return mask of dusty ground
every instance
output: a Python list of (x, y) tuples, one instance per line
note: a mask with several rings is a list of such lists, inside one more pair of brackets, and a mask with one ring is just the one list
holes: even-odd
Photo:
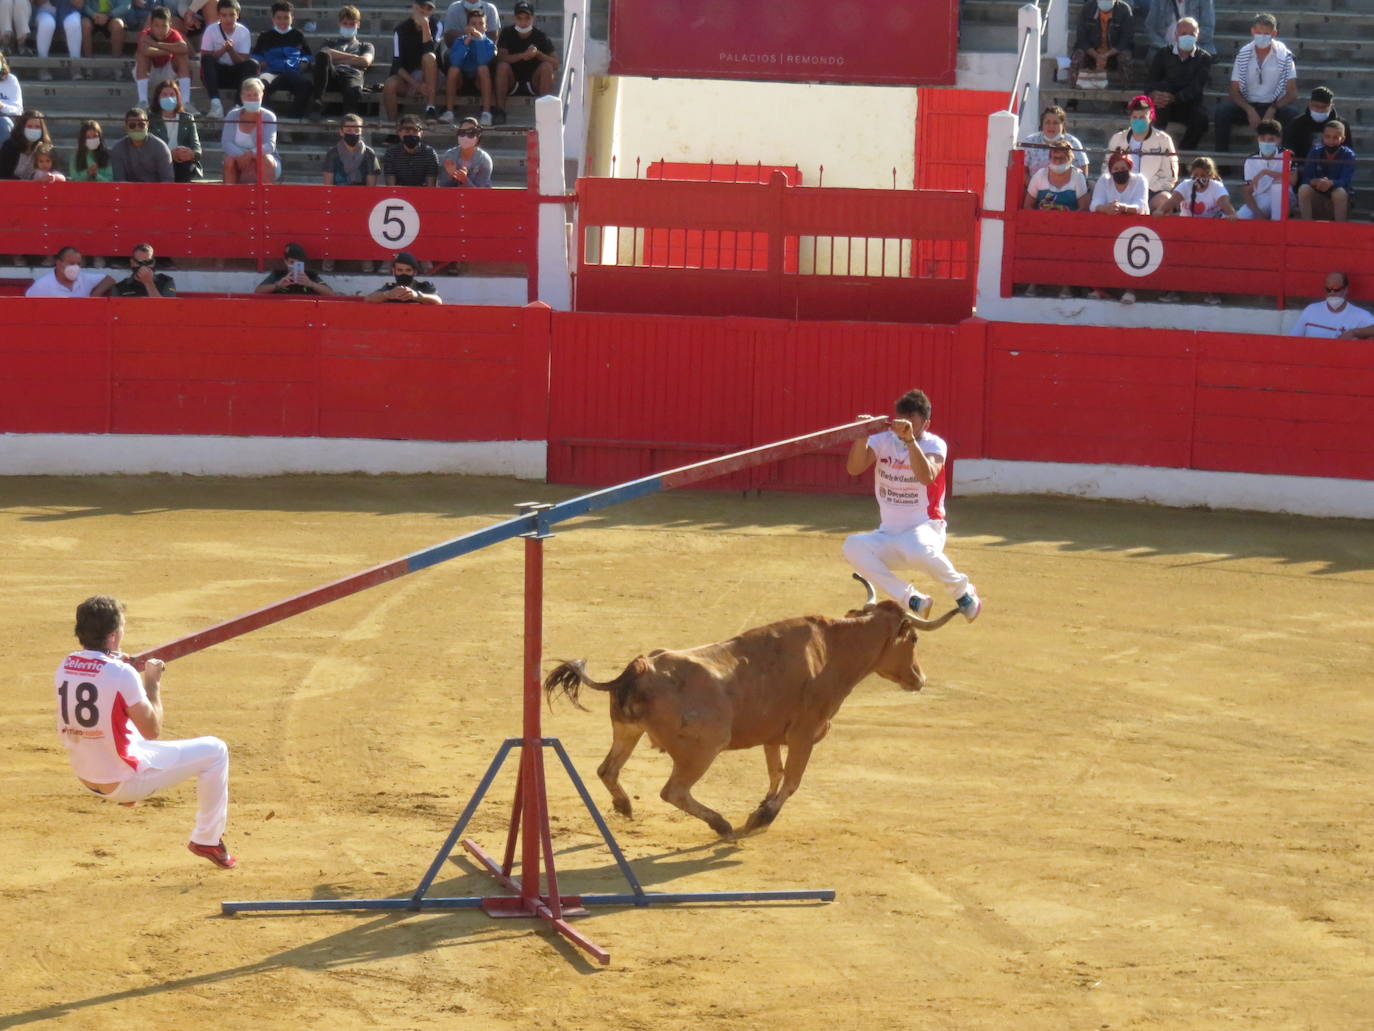
[[(71, 779), (53, 729), (51, 671), (70, 643), (74, 603), (99, 590), (129, 599), (129, 649), (140, 650), (509, 515), (515, 501), (572, 492), (495, 480), (444, 478), (300, 478), (261, 481), (113, 478), (0, 482), (3, 589), (13, 684), (0, 741), (0, 773), (6, 786), (0, 868), (5, 927), (0, 1027), (302, 1029), (948, 1029), (1307, 1028), (1337, 1031), (1374, 1027), (1374, 763), (1370, 674), (1374, 652), (1374, 531), (1366, 524), (1040, 499), (955, 499), (953, 555), (987, 597), (984, 618), (922, 637), (928, 689), (913, 696), (875, 678), (857, 688), (773, 829), (731, 847), (657, 799), (668, 760), (644, 746), (625, 771), (639, 814), (610, 821), (647, 889), (689, 891), (834, 887), (834, 904), (598, 910), (578, 926), (614, 956), (605, 970), (522, 921), (494, 922), (477, 912), (220, 917), (221, 899), (403, 895), (413, 889), (502, 739), (518, 731), (522, 547), (511, 542), (400, 580), (172, 663), (164, 685), (170, 735), (220, 734), (234, 753), (230, 841), (242, 867), (226, 873), (186, 854), (191, 787), (130, 811), (93, 799)], [(688, 646), (806, 610), (838, 614), (860, 598), (838, 556), (842, 533), (872, 524), (871, 500), (679, 494), (633, 503), (561, 533), (548, 544), (548, 658), (584, 656), (603, 678), (648, 646)], [(556, 842), (565, 890), (622, 890), (609, 856), (556, 765), (550, 768)], [(761, 754), (727, 754), (698, 793), (739, 822), (765, 787)], [(606, 715), (559, 706), (546, 719), (609, 812), (594, 770), (610, 739)], [(512, 779), (503, 773), (473, 832), (499, 850)], [(462, 859), (445, 867), (436, 894), (494, 894), (493, 883)]]

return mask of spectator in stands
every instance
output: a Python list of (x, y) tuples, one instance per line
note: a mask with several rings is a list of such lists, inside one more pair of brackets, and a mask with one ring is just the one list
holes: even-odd
[(394, 257), (392, 264), (393, 279), (378, 290), (363, 296), (366, 303), (414, 303), (434, 305), (443, 304), (432, 282), (415, 279), (419, 269), (419, 263), (411, 252), (401, 251)]
[[(1089, 190), (1084, 173), (1073, 164), (1073, 152), (1067, 140), (1061, 139), (1049, 145), (1049, 163), (1035, 172), (1030, 178), (1023, 206), (1026, 210), (1087, 211), (1089, 204)], [(1059, 291), (1059, 299), (1070, 299), (1075, 295), (1072, 287), (1065, 285)], [(1031, 283), (1026, 286), (1025, 297), (1035, 297), (1039, 291), (1038, 284)]]
[[(498, 36), (495, 83), (496, 99), (504, 105), (504, 98), (514, 95), (543, 96), (553, 92), (555, 76), (559, 63), (553, 43), (545, 33), (534, 27), (534, 7), (526, 0), (516, 0), (513, 9), (513, 24), (502, 29)], [(505, 106), (493, 108), (492, 114), (495, 124), (505, 124)]]
[(386, 150), (381, 162), (387, 186), (435, 186), (439, 169), (438, 155), (433, 147), (423, 142), (423, 130), (420, 119), (412, 114), (400, 117), (398, 124), (399, 142)]
[(126, 135), (110, 149), (115, 182), (173, 182), (174, 176), (171, 151), (165, 142), (149, 133), (149, 113), (139, 106), (127, 110), (124, 121)]
[(1323, 128), (1322, 141), (1312, 148), (1303, 164), (1299, 177), (1298, 200), (1303, 219), (1347, 221), (1354, 194), (1352, 182), (1356, 167), (1356, 153), (1345, 144), (1345, 128), (1343, 123), (1329, 120)]
[[(131, 10), (131, 0), (85, 0), (82, 12), (83, 16), (90, 24), (90, 37), (99, 34), (107, 37), (110, 42), (110, 56), (115, 57), (122, 56), (123, 52), (126, 23), (121, 15)], [(87, 46), (87, 55), (93, 54), (93, 47)]]
[(24, 293), (27, 298), (103, 297), (109, 295), (114, 283), (111, 277), (100, 271), (82, 269), (82, 254), (74, 247), (68, 246), (60, 249), (54, 257), (54, 267), (38, 278)]
[(238, 90), (246, 79), (256, 77), (257, 65), (251, 55), (251, 35), (246, 27), (238, 23), (240, 8), (239, 0), (217, 0), (216, 7), (218, 22), (204, 30), (200, 44), (202, 81), (211, 99), (209, 115), (216, 120), (224, 117), (221, 90)]
[(130, 260), (131, 276), (114, 284), (111, 292), (114, 297), (171, 298), (177, 297), (173, 278), (169, 275), (156, 272), (155, 254), (151, 244), (141, 243), (133, 249)]
[(1299, 114), (1294, 104), (1297, 96), (1297, 71), (1292, 52), (1277, 38), (1277, 21), (1272, 14), (1257, 14), (1252, 21), (1251, 41), (1240, 48), (1233, 66), (1228, 97), (1218, 102), (1214, 113), (1216, 144), (1220, 152), (1229, 152), (1232, 125), (1245, 120), (1253, 130), (1261, 121), (1276, 119), (1286, 126)]
[(454, 41), (448, 55), (446, 78), (446, 109), (440, 120), (450, 124), (456, 119), (454, 109), (458, 92), (466, 85), (477, 90), (481, 101), (480, 124), (487, 127), (492, 124), (493, 83), (492, 72), (497, 46), (487, 35), (485, 29), (485, 14), (481, 9), (469, 12), (468, 31)]
[[(3, 53), (19, 53), (29, 33), (29, 23), (32, 12), (30, 0), (0, 0), (0, 63), (3, 63)], [(0, 91), (0, 98), (3, 98), (3, 91)]]
[(13, 119), (23, 114), (23, 93), (19, 79), (10, 68), (4, 52), (0, 50), (0, 146), (9, 138), (14, 126)]
[(310, 112), (313, 118), (321, 115), (323, 110), (322, 94), (329, 90), (337, 90), (342, 96), (342, 111), (344, 115), (361, 113), (365, 73), (375, 60), (375, 48), (372, 43), (358, 40), (357, 36), (361, 21), (361, 13), (357, 7), (349, 5), (341, 8), (338, 17), (339, 35), (322, 46), (313, 63), (313, 80)]
[(1133, 10), (1127, 0), (1085, 0), (1080, 10), (1076, 37), (1072, 52), (1069, 73), (1069, 85), (1076, 89), (1084, 69), (1100, 78), (1105, 77), (1109, 71), (1115, 71), (1121, 83), (1130, 84), (1135, 30)]
[[(1090, 204), (1091, 211), (1098, 214), (1117, 215), (1146, 215), (1150, 213), (1149, 187), (1145, 175), (1133, 171), (1134, 163), (1130, 154), (1123, 149), (1111, 153), (1106, 161), (1107, 173), (1100, 177), (1095, 186)], [(1111, 296), (1101, 288), (1090, 291), (1088, 296), (1093, 299), (1106, 300)], [(1136, 299), (1134, 292), (1128, 289), (1121, 294), (1120, 301), (1124, 304), (1133, 304)]]
[(399, 100), (413, 94), (422, 95), (425, 105), (425, 118), (436, 118), (436, 97), (439, 55), (441, 51), (443, 32), (442, 22), (434, 13), (434, 0), (413, 0), (410, 17), (396, 26), (393, 35), (393, 61), (383, 91), (383, 106), (386, 119), (393, 120), (397, 117)]
[(180, 95), (183, 100), (189, 100), (191, 88), (190, 70), (191, 48), (183, 35), (171, 27), (171, 14), (168, 8), (159, 5), (150, 12), (147, 26), (139, 33), (135, 54), (134, 77), (140, 106), (148, 106), (150, 83), (166, 81), (175, 76), (180, 88)]
[(1204, 100), (1211, 69), (1211, 55), (1199, 47), (1197, 21), (1188, 16), (1177, 23), (1176, 41), (1172, 46), (1156, 51), (1151, 60), (1145, 91), (1155, 106), (1155, 127), (1166, 131), (1170, 121), (1178, 121), (1187, 126), (1180, 145), (1184, 151), (1195, 149), (1209, 126)]
[(282, 267), (271, 272), (256, 288), (255, 293), (262, 294), (327, 297), (335, 296), (335, 290), (325, 283), (317, 273), (306, 268), (307, 254), (303, 245), (293, 242), (285, 245)]
[[(1148, 182), (1151, 210), (1156, 210), (1166, 202), (1179, 178), (1178, 155), (1171, 136), (1153, 124), (1158, 121), (1152, 101), (1147, 95), (1137, 95), (1128, 103), (1129, 126), (1112, 135), (1107, 147), (1108, 156), (1122, 150), (1133, 156), (1133, 164)], [(1104, 161), (1104, 171), (1109, 171)]]
[(69, 177), (72, 181), (89, 182), (113, 182), (113, 166), (109, 152), (103, 143), (103, 132), (99, 122), (87, 119), (81, 123), (77, 135), (77, 142), (69, 167)]
[(151, 132), (170, 147), (173, 160), (174, 181), (185, 184), (203, 177), (202, 148), (194, 115), (184, 107), (180, 85), (170, 79), (159, 83), (156, 93), (156, 110), (153, 114)]
[(469, 15), (474, 12), (482, 12), (484, 16), (485, 34), (494, 41), (501, 30), (500, 15), (494, 3), (483, 0), (455, 0), (448, 6), (443, 19), (445, 52), (461, 36), (466, 34), (469, 24)]
[(44, 117), (41, 112), (34, 110), (22, 111), (16, 122), (16, 127), (0, 148), (0, 179), (19, 180), (30, 180), (34, 171), (33, 154), (35, 147), (41, 143), (51, 143)]
[(1325, 86), (1313, 87), (1306, 109), (1287, 126), (1284, 134), (1283, 147), (1300, 158), (1308, 154), (1315, 143), (1319, 141), (1324, 125), (1330, 120), (1341, 121), (1346, 127), (1346, 145), (1355, 150), (1356, 145), (1350, 123), (1344, 119), (1336, 109), (1334, 93)]
[[(1177, 210), (1181, 215), (1189, 217), (1237, 219), (1237, 215), (1213, 159), (1205, 156), (1198, 156), (1190, 163), (1190, 178), (1179, 183), (1166, 203), (1158, 213), (1167, 214)], [(1157, 299), (1162, 302), (1169, 303), (1181, 300), (1179, 292), (1167, 291)], [(1210, 305), (1221, 305), (1221, 297), (1215, 293), (1205, 293), (1203, 303)]]
[(1324, 280), (1326, 300), (1308, 305), (1294, 323), (1292, 335), (1323, 338), (1360, 339), (1374, 338), (1374, 314), (1348, 303), (1349, 278), (1344, 272), (1335, 271), (1327, 274)]
[(276, 114), (261, 105), (264, 86), (261, 79), (249, 78), (240, 86), (240, 104), (225, 116), (221, 137), (221, 148), (224, 154), (223, 181), (228, 184), (257, 182), (257, 159), (259, 134), (261, 138), (263, 181), (270, 184), (279, 177), (281, 162), (276, 146), (277, 123)]
[(468, 117), (461, 122), (456, 131), (456, 146), (444, 152), (440, 158), (442, 171), (439, 177), (439, 186), (444, 187), (467, 187), (488, 188), (492, 186), (493, 162), (489, 154), (478, 145), (482, 132), (482, 126), (478, 119)]
[(364, 122), (359, 114), (344, 115), (339, 132), (340, 138), (338, 143), (327, 150), (323, 157), (323, 184), (327, 186), (375, 186), (381, 171), (381, 166), (376, 152), (364, 142), (362, 137)]
[(313, 90), (313, 74), (310, 69), (311, 51), (303, 33), (293, 25), (294, 7), (290, 0), (274, 0), (271, 7), (272, 27), (259, 35), (253, 54), (259, 65), (260, 76), (265, 85), (264, 103), (269, 103), (273, 92), (283, 89), (292, 95), (293, 101), (285, 116), (294, 119), (303, 118), (308, 110)]
[[(78, 58), (89, 53), (90, 33), (90, 23), (83, 18), (84, 0), (39, 0), (34, 17), (37, 55), (46, 59), (50, 54), (52, 40), (60, 21), (66, 41), (69, 56), (72, 60), (71, 75), (74, 81), (85, 77)], [(52, 72), (46, 68), (41, 69), (38, 76), (41, 81), (52, 81)]]
[(38, 182), (67, 182), (67, 177), (55, 168), (56, 158), (55, 149), (51, 143), (40, 143), (35, 147), (33, 156), (34, 164), (34, 172), (31, 180)]
[(1049, 165), (1052, 145), (1066, 142), (1071, 149), (1073, 165), (1086, 175), (1088, 168), (1087, 152), (1078, 138), (1067, 132), (1067, 114), (1061, 106), (1049, 106), (1042, 111), (1039, 130), (1021, 141), (1021, 147), (1027, 151), (1025, 166), (1028, 178)]
[(1237, 213), (1240, 219), (1280, 220), (1283, 216), (1282, 206), (1285, 192), (1290, 191), (1296, 182), (1299, 169), (1296, 162), (1291, 164), (1288, 181), (1284, 182), (1283, 164), (1286, 151), (1279, 146), (1283, 128), (1277, 120), (1266, 120), (1257, 126), (1257, 152), (1246, 159), (1244, 167), (1244, 182), (1242, 186), (1242, 204)]
[[(1214, 40), (1215, 24), (1215, 0), (1159, 0), (1150, 7), (1148, 15), (1144, 19), (1145, 31), (1151, 51), (1168, 50), (1176, 46), (1178, 36), (1183, 33), (1177, 24), (1186, 17), (1194, 22), (1197, 48), (1212, 57), (1217, 53)], [(1140, 9), (1136, 6), (1136, 17), (1140, 20)]]

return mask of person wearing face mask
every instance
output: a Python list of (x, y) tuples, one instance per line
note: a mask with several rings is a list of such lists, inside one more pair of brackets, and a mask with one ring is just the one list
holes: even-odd
[(101, 126), (94, 120), (83, 121), (78, 130), (76, 147), (70, 160), (68, 178), (74, 182), (113, 182), (113, 167), (109, 151), (104, 145)]
[(313, 87), (313, 74), (310, 69), (312, 58), (309, 46), (302, 32), (293, 25), (294, 7), (290, 0), (274, 0), (271, 7), (272, 27), (259, 34), (252, 56), (258, 63), (260, 76), (265, 85), (263, 104), (270, 103), (273, 94), (280, 90), (291, 94), (293, 101), (285, 117), (299, 120), (304, 117), (310, 104)]
[(240, 89), (240, 104), (225, 116), (221, 138), (221, 146), (224, 153), (224, 183), (229, 184), (256, 182), (258, 171), (257, 154), (259, 135), (261, 139), (263, 182), (272, 183), (280, 176), (281, 161), (277, 151), (277, 121), (275, 113), (262, 105), (264, 86), (261, 79), (251, 78), (244, 81)]
[(1369, 311), (1349, 303), (1348, 296), (1350, 283), (1347, 275), (1341, 271), (1332, 271), (1324, 277), (1325, 301), (1318, 301), (1306, 307), (1296, 320), (1289, 335), (1322, 338), (1361, 339), (1374, 338), (1374, 316)]
[[(1167, 214), (1177, 211), (1184, 217), (1237, 219), (1237, 215), (1214, 161), (1209, 157), (1201, 156), (1194, 159), (1190, 165), (1188, 178), (1180, 182), (1158, 213)], [(1162, 302), (1170, 303), (1182, 300), (1182, 295), (1175, 291), (1167, 291), (1157, 299)], [(1202, 297), (1203, 303), (1215, 306), (1223, 302), (1217, 293), (1207, 293)]]
[(115, 284), (111, 292), (112, 296), (144, 298), (173, 298), (177, 296), (173, 277), (157, 272), (154, 250), (151, 244), (141, 243), (133, 249), (130, 260), (131, 275)]
[(54, 267), (35, 280), (25, 292), (27, 298), (68, 298), (103, 297), (109, 294), (115, 282), (109, 275), (99, 271), (82, 269), (82, 254), (74, 247), (61, 248), (54, 257)]
[(1217, 103), (1214, 113), (1216, 145), (1219, 151), (1228, 153), (1232, 126), (1244, 120), (1253, 129), (1262, 121), (1276, 119), (1286, 127), (1299, 113), (1295, 106), (1297, 71), (1292, 52), (1277, 38), (1278, 22), (1271, 14), (1257, 14), (1252, 22), (1251, 41), (1239, 49), (1233, 66), (1228, 96)]
[(1132, 55), (1135, 27), (1133, 9), (1125, 0), (1086, 0), (1081, 7), (1069, 70), (1069, 83), (1072, 88), (1078, 88), (1080, 75), (1087, 71), (1100, 79), (1106, 79), (1108, 71), (1115, 71), (1122, 84), (1132, 82)]
[(180, 33), (171, 27), (171, 12), (166, 6), (152, 8), (147, 25), (139, 34), (135, 54), (134, 77), (140, 106), (148, 106), (150, 84), (174, 77), (179, 82), (181, 98), (189, 98), (191, 89), (190, 68), (190, 45)]
[(139, 106), (126, 111), (124, 123), (126, 135), (110, 149), (115, 182), (173, 182), (174, 175), (171, 151), (165, 142), (150, 133), (148, 112)]
[(407, 114), (398, 121), (399, 142), (387, 149), (383, 155), (382, 166), (387, 186), (435, 186), (439, 170), (438, 156), (433, 147), (423, 141), (423, 129), (419, 117)]
[(1237, 213), (1240, 219), (1278, 220), (1283, 218), (1283, 203), (1285, 191), (1290, 191), (1297, 180), (1298, 166), (1291, 163), (1287, 184), (1284, 180), (1283, 167), (1285, 154), (1289, 153), (1279, 144), (1283, 128), (1276, 120), (1260, 122), (1257, 128), (1257, 152), (1246, 160), (1244, 167), (1245, 182), (1242, 187), (1242, 203)]
[(375, 186), (381, 171), (381, 165), (376, 152), (362, 140), (364, 122), (360, 115), (350, 114), (344, 117), (340, 126), (338, 143), (326, 150), (323, 156), (323, 186)]
[(1347, 221), (1354, 196), (1353, 178), (1356, 168), (1356, 153), (1345, 144), (1345, 129), (1343, 123), (1329, 120), (1323, 129), (1322, 140), (1311, 149), (1299, 173), (1298, 199), (1302, 217), (1307, 220), (1322, 220)]
[(513, 24), (502, 29), (497, 38), (497, 53), (495, 65), (495, 98), (497, 105), (491, 112), (494, 124), (505, 124), (504, 98), (514, 95), (543, 96), (552, 93), (559, 62), (553, 43), (547, 35), (534, 26), (535, 11), (529, 0), (517, 0), (513, 8)]
[(28, 110), (20, 113), (15, 122), (15, 128), (0, 147), (0, 179), (31, 180), (34, 169), (33, 162), (34, 148), (40, 143), (51, 143), (43, 114), (35, 110)]
[(1306, 108), (1285, 128), (1283, 147), (1299, 157), (1307, 155), (1315, 143), (1319, 142), (1325, 124), (1330, 120), (1341, 121), (1346, 127), (1346, 145), (1353, 150), (1358, 150), (1350, 124), (1337, 110), (1334, 94), (1331, 89), (1320, 85), (1313, 88)]
[(1182, 122), (1187, 127), (1179, 146), (1186, 151), (1195, 149), (1209, 126), (1204, 99), (1211, 70), (1211, 56), (1198, 46), (1199, 32), (1196, 20), (1186, 16), (1178, 22), (1175, 43), (1170, 47), (1156, 51), (1151, 59), (1145, 90), (1155, 106), (1154, 127), (1166, 130), (1170, 121)]
[[(1196, 24), (1196, 48), (1212, 57), (1217, 53), (1214, 38), (1216, 17), (1214, 0), (1156, 0), (1143, 18), (1146, 35), (1151, 52), (1175, 48), (1180, 30), (1177, 25), (1182, 19), (1189, 18)], [(1141, 12), (1136, 8), (1137, 21), (1141, 21)]]
[(200, 179), (204, 174), (201, 163), (202, 151), (195, 117), (184, 108), (179, 84), (171, 80), (164, 80), (158, 84), (155, 95), (156, 106), (150, 128), (153, 135), (170, 146), (173, 160), (174, 182), (187, 183)]
[[(1145, 176), (1134, 171), (1134, 163), (1130, 154), (1124, 150), (1117, 150), (1109, 155), (1106, 164), (1107, 169), (1095, 185), (1090, 203), (1090, 209), (1094, 214), (1143, 216), (1150, 213), (1149, 192)], [(1098, 288), (1090, 291), (1088, 297), (1097, 300), (1110, 300), (1110, 296), (1105, 290)], [(1125, 290), (1120, 297), (1121, 304), (1133, 304), (1137, 298), (1132, 290)]]
[(375, 61), (375, 48), (372, 43), (357, 39), (362, 15), (357, 7), (349, 5), (340, 9), (338, 17), (339, 36), (325, 43), (320, 49), (313, 64), (313, 82), (309, 114), (313, 121), (323, 115), (323, 93), (333, 90), (341, 94), (343, 115), (357, 114), (361, 111), (365, 72)]
[(495, 43), (484, 33), (485, 15), (481, 10), (469, 12), (468, 31), (454, 42), (447, 58), (448, 66), (446, 73), (446, 108), (440, 120), (451, 125), (455, 120), (455, 107), (460, 90), (466, 89), (469, 94), (475, 91), (480, 97), (480, 124), (487, 127), (493, 124), (491, 109), (493, 105), (493, 68), (496, 50)]
[(464, 187), (491, 188), (493, 163), (489, 154), (478, 145), (482, 134), (482, 127), (477, 119), (468, 116), (458, 125), (456, 132), (457, 146), (446, 151), (440, 157), (442, 170), (439, 180), (440, 187)]
[(4, 53), (0, 51), (0, 146), (8, 139), (14, 127), (14, 119), (23, 114), (23, 95), (20, 81), (10, 68)]
[(1086, 150), (1078, 138), (1067, 132), (1068, 115), (1061, 106), (1049, 106), (1042, 111), (1039, 130), (1023, 139), (1019, 145), (1026, 151), (1025, 167), (1028, 181), (1037, 172), (1049, 165), (1051, 146), (1058, 144), (1067, 144), (1071, 150), (1073, 165), (1087, 176), (1088, 160)]
[[(1073, 153), (1067, 141), (1061, 140), (1049, 145), (1049, 163), (1034, 173), (1030, 178), (1023, 205), (1026, 210), (1037, 210), (1070, 212), (1087, 211), (1089, 204), (1089, 189), (1085, 176), (1073, 163)], [(1071, 299), (1074, 295), (1073, 288), (1066, 285), (1059, 290), (1059, 299)], [(1024, 294), (1028, 297), (1038, 296), (1039, 286), (1033, 283), (1027, 285)]]
[(469, 13), (480, 12), (484, 15), (484, 32), (494, 42), (502, 29), (498, 8), (488, 0), (455, 0), (448, 7), (443, 17), (444, 31), (444, 52), (448, 51), (456, 40), (467, 33)]
[(420, 265), (413, 254), (403, 251), (396, 255), (392, 263), (393, 280), (377, 290), (364, 296), (365, 303), (415, 303), (439, 306), (442, 302), (433, 283), (416, 279)]
[[(1157, 211), (1166, 202), (1179, 178), (1179, 169), (1177, 151), (1172, 138), (1165, 130), (1153, 127), (1157, 117), (1152, 101), (1145, 95), (1137, 95), (1128, 102), (1129, 127), (1115, 133), (1108, 142), (1107, 155), (1122, 151), (1132, 155), (1134, 165), (1147, 181), (1151, 211)], [(1104, 160), (1103, 171), (1109, 170)]]
[(285, 245), (282, 267), (271, 271), (255, 289), (255, 293), (277, 295), (327, 297), (335, 296), (335, 290), (323, 281), (320, 275), (306, 267), (307, 254), (303, 245), (293, 242)]
[(224, 117), (221, 90), (238, 90), (245, 80), (256, 76), (258, 65), (251, 55), (252, 40), (248, 29), (237, 21), (240, 11), (239, 0), (216, 0), (217, 23), (206, 27), (201, 39), (201, 73), (204, 86), (211, 99), (209, 118), (220, 119)]

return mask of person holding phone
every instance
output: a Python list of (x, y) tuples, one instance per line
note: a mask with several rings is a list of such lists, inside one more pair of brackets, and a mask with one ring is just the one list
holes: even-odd
[(287, 244), (284, 250), (282, 267), (269, 273), (255, 289), (256, 294), (266, 294), (329, 297), (336, 296), (336, 291), (322, 280), (318, 274), (306, 268), (307, 252), (301, 243), (293, 242)]

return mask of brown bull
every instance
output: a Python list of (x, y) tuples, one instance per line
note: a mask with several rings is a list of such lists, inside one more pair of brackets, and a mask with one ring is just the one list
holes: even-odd
[[(868, 603), (840, 619), (817, 616), (793, 618), (752, 629), (726, 641), (678, 651), (656, 650), (633, 659), (618, 678), (602, 684), (587, 677), (582, 660), (560, 663), (543, 681), (549, 702), (559, 689), (578, 707), (581, 684), (609, 692), (614, 744), (597, 772), (612, 796), (617, 812), (632, 815), (631, 801), (617, 777), (643, 734), (673, 759), (673, 769), (660, 797), (708, 824), (724, 838), (734, 837), (730, 822), (692, 797), (691, 790), (721, 751), (763, 746), (769, 777), (768, 794), (746, 822), (746, 832), (771, 823), (788, 797), (796, 791), (815, 743), (825, 735), (836, 712), (856, 684), (873, 672), (914, 692), (926, 683), (916, 656), (916, 630), (937, 630), (958, 612), (957, 608), (933, 620), (922, 620), (892, 601), (877, 602), (873, 588), (855, 574), (868, 590)], [(785, 767), (780, 753), (787, 746)]]

